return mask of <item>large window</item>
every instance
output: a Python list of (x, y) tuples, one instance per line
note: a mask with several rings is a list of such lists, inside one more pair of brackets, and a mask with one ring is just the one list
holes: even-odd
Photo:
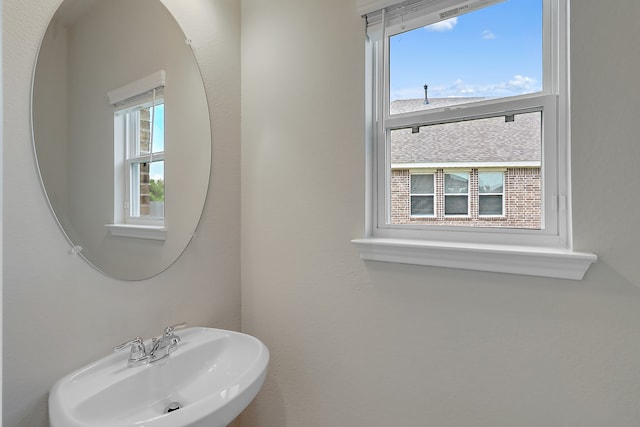
[[(566, 128), (559, 119), (566, 111), (566, 72), (564, 56), (564, 0), (482, 0), (474, 1), (404, 1), (367, 17), (372, 50), (371, 80), (373, 87), (371, 112), (377, 124), (373, 129), (376, 159), (375, 230), (379, 235), (394, 236), (399, 233), (416, 238), (446, 239), (451, 227), (469, 227), (466, 239), (477, 242), (539, 240), (561, 245), (565, 238), (558, 200), (565, 197), (568, 183), (559, 168), (565, 161)], [(525, 210), (519, 202), (510, 207), (509, 215), (541, 225), (535, 229), (519, 226), (513, 221), (493, 222), (484, 229), (482, 222), (447, 221), (408, 225), (394, 221), (392, 193), (394, 171), (402, 169), (431, 168), (445, 171), (443, 178), (443, 213), (445, 217), (499, 217), (505, 215), (505, 198), (522, 193), (531, 186), (529, 182), (514, 180), (509, 187), (510, 195), (505, 194), (504, 173), (491, 170), (528, 168), (540, 176), (541, 188), (526, 196), (536, 208)], [(412, 178), (411, 188), (412, 216), (421, 211), (424, 216), (429, 195), (416, 193), (414, 180), (423, 178)], [(472, 175), (471, 170), (489, 170)]]
[(112, 234), (119, 236), (164, 240), (166, 236), (165, 209), (165, 163), (167, 159), (165, 155), (165, 112), (164, 91), (166, 76), (164, 69), (108, 92), (109, 99), (114, 108), (114, 216), (113, 223), (108, 225)]
[[(502, 271), (525, 271), (529, 274), (540, 274), (529, 260), (521, 262), (530, 266), (505, 266), (505, 255), (495, 256), (497, 248), (513, 248), (510, 253), (513, 257), (532, 256), (543, 264), (547, 261), (540, 249), (566, 252), (571, 246), (569, 193), (568, 0), (406, 0), (380, 10), (371, 10), (371, 5), (390, 2), (360, 2), (367, 11), (367, 136), (370, 164), (369, 168), (367, 238), (353, 241), (362, 248), (361, 255), (368, 259)], [(410, 221), (399, 221), (394, 209), (402, 204), (398, 200), (410, 200)], [(428, 180), (409, 171), (435, 169), (434, 194), (426, 186)], [(488, 259), (478, 263), (479, 247)], [(398, 195), (398, 188), (407, 188), (407, 196)], [(446, 255), (453, 247), (456, 254), (449, 259)], [(397, 185), (409, 177), (410, 185)], [(507, 220), (510, 215), (516, 215), (518, 222)], [(521, 204), (517, 198), (522, 196), (529, 204)], [(439, 208), (439, 190), (443, 200)], [(437, 218), (414, 218), (431, 215)]]

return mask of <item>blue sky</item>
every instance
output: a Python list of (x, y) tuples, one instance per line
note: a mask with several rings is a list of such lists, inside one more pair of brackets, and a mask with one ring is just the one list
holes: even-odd
[[(164, 152), (164, 137), (165, 133), (164, 116), (164, 104), (160, 104), (155, 107), (153, 127), (153, 152)], [(164, 161), (160, 162), (156, 162), (154, 161), (151, 166), (150, 173), (150, 178), (157, 180), (164, 180)]]
[(164, 151), (164, 104), (160, 104), (155, 106), (155, 111), (153, 115), (153, 152), (160, 152)]
[(444, 21), (390, 37), (390, 99), (424, 98), (424, 84), (429, 84), (429, 97), (479, 96), (486, 97), (508, 96), (539, 91), (542, 87), (542, 0), (508, 0), (501, 3)]

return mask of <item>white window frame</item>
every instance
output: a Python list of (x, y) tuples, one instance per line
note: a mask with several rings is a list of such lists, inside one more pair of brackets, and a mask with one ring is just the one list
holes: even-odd
[[(409, 170), (409, 203), (410, 203), (409, 207), (410, 217), (413, 218), (435, 218), (437, 214), (437, 200), (436, 175), (436, 171), (415, 171)], [(433, 214), (413, 214), (412, 207), (412, 196), (431, 196), (433, 199)], [(433, 183), (433, 193), (412, 193), (412, 177), (415, 175), (430, 175), (432, 179)]]
[(136, 164), (151, 163), (165, 160), (165, 155), (164, 151), (150, 154), (138, 154), (139, 137), (140, 133), (139, 124), (140, 124), (139, 115), (140, 110), (146, 108), (153, 107), (164, 104), (164, 100), (162, 96), (156, 96), (154, 100), (144, 102), (135, 106), (127, 111), (120, 113), (124, 116), (125, 126), (125, 147), (126, 154), (124, 171), (125, 179), (125, 189), (124, 204), (123, 208), (125, 212), (124, 221), (127, 224), (154, 226), (164, 226), (164, 216), (160, 217), (155, 217), (151, 216), (143, 217), (130, 214), (134, 210), (139, 210), (140, 199), (139, 192), (139, 173), (135, 177), (132, 171), (132, 166)]
[(142, 218), (130, 216), (131, 190), (131, 164), (137, 161), (148, 160), (158, 161), (165, 160), (165, 151), (143, 156), (131, 156), (132, 143), (138, 138), (138, 121), (131, 119), (129, 112), (145, 106), (164, 104), (164, 89), (166, 82), (166, 73), (163, 69), (149, 75), (108, 92), (109, 101), (114, 108), (114, 205), (113, 222), (105, 225), (112, 235), (122, 237), (128, 237), (157, 240), (166, 240), (166, 218)]
[[(506, 217), (505, 207), (506, 199), (506, 170), (486, 170), (476, 169), (477, 177), (478, 186), (477, 184), (478, 201), (478, 218), (502, 218)], [(485, 193), (481, 192), (480, 177), (484, 173), (500, 173), (502, 178), (502, 193), (494, 192), (489, 192)], [(480, 201), (483, 196), (495, 196), (497, 195), (501, 196), (502, 200), (501, 207), (501, 214), (480, 214)]]
[[(365, 55), (366, 65), (366, 115), (367, 205), (365, 238), (353, 240), (363, 259), (573, 279), (581, 279), (596, 256), (588, 252), (575, 252), (572, 246), (570, 192), (569, 59), (569, 0), (543, 0), (543, 90), (537, 93), (465, 104), (450, 109), (445, 108), (389, 115), (389, 36), (439, 21), (441, 13), (457, 6), (481, 7), (501, 0), (439, 0), (425, 1), (411, 0), (419, 14), (400, 16), (394, 13), (400, 3), (367, 16), (368, 26)], [(543, 129), (542, 170), (543, 194), (542, 198), (543, 226), (541, 230), (459, 227), (406, 224), (390, 224), (390, 132), (396, 129), (517, 114), (542, 111)], [(401, 3), (406, 11), (409, 2)]]
[[(467, 170), (455, 170), (443, 169), (443, 182), (444, 186), (443, 197), (443, 218), (471, 218), (471, 171)], [(454, 175), (457, 174), (466, 174), (467, 184), (467, 189), (466, 193), (453, 193), (447, 192), (447, 175)], [(466, 205), (466, 214), (459, 214), (447, 213), (447, 197), (466, 197), (467, 201)]]

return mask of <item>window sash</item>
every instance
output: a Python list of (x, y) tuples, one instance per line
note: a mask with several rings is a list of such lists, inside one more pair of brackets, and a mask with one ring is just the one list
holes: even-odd
[[(478, 217), (482, 218), (493, 217), (504, 217), (504, 198), (503, 194), (499, 193), (480, 193), (478, 200)], [(497, 199), (495, 198), (500, 198), (500, 212), (496, 213), (482, 213), (483, 207), (483, 201)]]
[[(469, 217), (470, 213), (470, 188), (471, 181), (469, 172), (448, 171), (444, 171), (443, 179), (444, 177), (444, 217)], [(448, 175), (465, 175), (466, 179), (466, 192), (451, 192), (447, 191), (447, 187)], [(458, 207), (459, 202), (458, 201), (464, 199), (465, 201), (464, 206), (464, 210), (453, 212), (451, 210)]]
[(367, 31), (370, 34), (384, 31), (391, 36), (423, 26), (464, 14), (505, 1), (505, 0), (392, 0), (381, 1), (381, 8), (366, 13)]
[[(378, 26), (368, 27), (367, 34), (371, 41), (377, 43), (382, 50), (377, 72), (378, 85), (382, 85), (382, 92), (377, 95), (376, 104), (382, 99), (382, 113), (384, 117), (378, 118), (393, 123), (393, 117), (400, 122), (405, 122), (399, 116), (410, 119), (414, 113), (407, 113), (390, 115), (389, 83), (390, 73), (389, 67), (390, 49), (390, 37), (399, 33), (411, 30), (443, 20), (440, 16), (440, 12), (463, 6), (469, 7), (464, 13), (500, 3), (505, 0), (476, 0), (472, 1), (450, 0), (416, 0), (397, 4), (377, 13), (381, 22)], [(531, 94), (500, 98), (462, 105), (450, 110), (438, 109), (422, 111), (427, 115), (437, 113), (442, 113), (439, 120), (453, 120), (460, 115), (460, 107), (480, 106), (501, 103), (508, 100), (524, 99), (544, 95), (557, 94), (559, 86), (558, 73), (554, 71), (558, 66), (558, 48), (551, 41), (558, 36), (558, 18), (557, 8), (552, 5), (557, 2), (562, 3), (566, 0), (543, 0), (543, 26), (542, 31), (543, 41), (543, 86), (542, 91)], [(468, 113), (473, 114), (472, 108)], [(368, 20), (373, 18), (367, 15)], [(405, 12), (410, 10), (411, 14)]]
[[(410, 198), (410, 217), (419, 218), (431, 217), (435, 217), (435, 213), (436, 209), (435, 205), (436, 203), (434, 194), (412, 194)], [(417, 207), (417, 202), (421, 200), (429, 202), (430, 212), (420, 213), (417, 212), (418, 209), (424, 209), (424, 207)]]
[[(478, 190), (479, 194), (492, 195), (503, 194), (504, 190), (505, 182), (505, 176), (504, 172), (500, 171), (490, 171), (478, 170)], [(500, 180), (500, 187), (503, 191), (482, 191), (482, 177), (489, 174), (499, 174)]]
[[(431, 217), (435, 217), (437, 209), (436, 204), (436, 186), (435, 173), (410, 173), (409, 177), (410, 181), (410, 216), (418, 218)], [(414, 176), (431, 176), (431, 186), (433, 190), (432, 192), (414, 192), (413, 179)], [(428, 199), (429, 197), (431, 200), (431, 213), (414, 213), (414, 200), (421, 199)]]
[[(505, 172), (487, 171), (478, 171), (478, 217), (484, 218), (491, 217), (505, 217)], [(481, 180), (483, 174), (488, 174), (491, 173), (499, 173), (501, 176), (501, 184), (502, 192), (491, 192), (493, 191), (483, 192), (482, 189), (482, 184)], [(500, 197), (500, 213), (482, 213), (483, 200), (494, 199), (497, 197)]]
[[(382, 25), (369, 25), (368, 30), (366, 64), (367, 70), (367, 105), (366, 118), (373, 126), (367, 130), (366, 136), (371, 150), (367, 202), (371, 207), (367, 222), (368, 235), (375, 237), (399, 238), (506, 244), (522, 244), (524, 236), (528, 244), (535, 246), (557, 246), (570, 247), (570, 212), (568, 203), (569, 183), (568, 142), (569, 132), (567, 59), (568, 55), (568, 4), (567, 0), (543, 0), (543, 90), (537, 93), (461, 105), (455, 109), (438, 109), (399, 114), (389, 115), (388, 60), (388, 35)], [(440, 225), (390, 224), (390, 184), (391, 167), (389, 160), (391, 130), (425, 125), (509, 115), (536, 111), (542, 112), (542, 224), (541, 230), (488, 228), (454, 228)], [(380, 11), (383, 22), (386, 11)], [(437, 2), (441, 5), (450, 2)]]
[[(451, 111), (438, 111), (434, 113), (416, 112), (395, 115), (387, 122), (379, 123), (378, 132), (375, 136), (376, 150), (377, 189), (375, 202), (377, 217), (374, 226), (379, 230), (421, 229), (426, 230), (432, 229), (446, 231), (451, 229), (445, 225), (421, 225), (391, 224), (391, 193), (390, 134), (391, 130), (476, 119), (516, 115), (521, 113), (542, 112), (542, 171), (541, 230), (511, 229), (491, 229), (466, 227), (465, 230), (476, 234), (485, 233), (493, 234), (498, 233), (520, 233), (536, 235), (558, 236), (559, 228), (557, 211), (558, 207), (559, 187), (557, 169), (559, 162), (557, 139), (558, 123), (555, 118), (558, 113), (558, 97), (554, 95), (537, 95), (486, 103), (480, 105), (462, 106), (456, 110), (464, 110), (458, 118), (454, 118)], [(409, 116), (412, 121), (407, 121)]]
[[(137, 159), (129, 159), (126, 161), (127, 179), (127, 194), (125, 195), (127, 204), (125, 213), (126, 223), (146, 225), (162, 225), (164, 221), (164, 216), (143, 215), (139, 214), (140, 210), (140, 174), (138, 169), (138, 173), (133, 172), (135, 167), (151, 162)], [(164, 161), (164, 155), (160, 156), (154, 156), (153, 163)], [(137, 215), (131, 212), (137, 212)]]
[[(144, 154), (140, 154), (140, 143), (139, 139), (140, 129), (140, 110), (154, 105), (154, 99), (144, 99), (136, 98), (141, 102), (136, 105), (131, 105), (125, 110), (121, 110), (117, 113), (123, 115), (125, 123), (125, 133), (124, 148), (125, 158), (123, 171), (125, 184), (124, 189), (124, 222), (128, 224), (145, 225), (154, 225), (159, 226), (164, 225), (164, 216), (158, 217), (147, 215), (144, 216), (133, 214), (140, 211), (140, 193), (139, 195), (140, 184), (139, 173), (134, 175), (133, 170), (134, 165), (164, 161), (165, 159), (165, 151), (158, 151)], [(164, 104), (163, 96), (155, 96), (155, 105)]]

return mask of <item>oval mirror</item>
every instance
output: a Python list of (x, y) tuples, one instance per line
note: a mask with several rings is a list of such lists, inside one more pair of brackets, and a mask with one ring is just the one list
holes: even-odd
[(189, 42), (170, 12), (159, 0), (64, 0), (52, 19), (42, 40), (34, 74), (32, 97), (32, 127), (37, 164), (46, 196), (58, 222), (76, 252), (105, 274), (122, 280), (141, 280), (154, 276), (169, 267), (186, 248), (196, 230), (204, 205), (208, 189), (211, 160), (211, 133), (208, 107), (202, 79)]

